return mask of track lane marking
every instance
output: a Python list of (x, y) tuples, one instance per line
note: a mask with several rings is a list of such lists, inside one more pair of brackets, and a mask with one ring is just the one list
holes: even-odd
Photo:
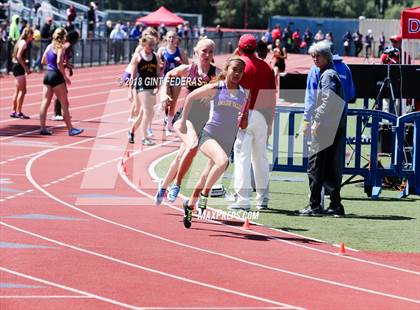
[(18, 276), (51, 286), (55, 287), (83, 295), (87, 297), (93, 298), (112, 304), (125, 308), (132, 309), (136, 309), (138, 310), (143, 309), (135, 306), (120, 302), (116, 300), (108, 298), (95, 294), (84, 291), (67, 286), (36, 277), (9, 269), (0, 266), (0, 270), (4, 272)]

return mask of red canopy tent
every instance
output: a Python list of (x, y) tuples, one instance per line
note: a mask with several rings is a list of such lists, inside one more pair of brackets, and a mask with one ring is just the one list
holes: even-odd
[(158, 26), (163, 23), (166, 26), (176, 26), (180, 24), (184, 23), (184, 19), (183, 19), (165, 8), (165, 7), (161, 6), (159, 9), (153, 12), (146, 16), (137, 19), (136, 22), (146, 24), (144, 25), (151, 26)]

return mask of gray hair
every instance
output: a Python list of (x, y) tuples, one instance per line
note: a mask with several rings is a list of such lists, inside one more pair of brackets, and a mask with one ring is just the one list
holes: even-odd
[(331, 50), (331, 42), (327, 40), (323, 40), (314, 44), (309, 48), (308, 53), (311, 55), (320, 55), (324, 56), (327, 59), (329, 63), (332, 63), (333, 61), (333, 56)]

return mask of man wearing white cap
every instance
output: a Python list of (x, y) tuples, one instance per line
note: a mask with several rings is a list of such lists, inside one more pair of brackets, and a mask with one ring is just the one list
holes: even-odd
[(242, 78), (240, 82), (241, 86), (250, 91), (248, 124), (245, 129), (239, 130), (234, 148), (234, 165), (235, 169), (234, 178), (234, 185), (237, 198), (236, 203), (228, 207), (232, 210), (237, 210), (241, 209), (246, 211), (250, 210), (250, 200), (252, 192), (251, 181), (251, 162), (255, 178), (255, 182), (257, 194), (257, 208), (262, 209), (267, 208), (269, 199), (268, 195), (269, 169), (269, 165), (266, 148), (267, 140), (272, 131), (272, 125), (276, 101), (275, 94), (276, 85), (273, 70), (266, 62), (258, 58), (255, 54), (257, 43), (255, 37), (250, 34), (246, 34), (240, 37), (237, 52), (246, 63)]

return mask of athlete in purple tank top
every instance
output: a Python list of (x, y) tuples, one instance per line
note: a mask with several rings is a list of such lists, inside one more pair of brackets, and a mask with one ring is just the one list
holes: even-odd
[(210, 113), (210, 117), (203, 129), (206, 133), (221, 143), (233, 145), (236, 135), (238, 129), (236, 121), (231, 121), (237, 119), (238, 113), (240, 113), (242, 106), (245, 101), (246, 95), (244, 90), (240, 85), (238, 90), (228, 90), (225, 82), (220, 80), (218, 87), (218, 91), (216, 96), (212, 102), (211, 100)]
[(45, 73), (43, 83), (43, 96), (40, 111), (40, 126), (41, 124), (40, 133), (42, 135), (52, 135), (51, 131), (47, 129), (46, 122), (47, 111), (51, 102), (51, 98), (55, 95), (62, 105), (63, 109), (63, 118), (68, 130), (69, 136), (75, 136), (81, 134), (84, 130), (73, 127), (72, 124), (69, 110), (68, 91), (67, 87), (70, 86), (71, 82), (67, 76), (65, 71), (63, 59), (64, 59), (64, 45), (67, 32), (62, 28), (58, 28), (54, 31), (52, 43), (47, 48), (43, 55), (41, 62), (49, 67)]
[(192, 212), (197, 201), (198, 203), (198, 210), (202, 215), (206, 208), (208, 195), (215, 182), (216, 182), (226, 169), (229, 163), (228, 158), (232, 149), (236, 136), (238, 130), (237, 126), (238, 120), (242, 107), (246, 103), (247, 97), (244, 90), (239, 86), (239, 82), (242, 77), (245, 66), (245, 62), (236, 55), (227, 61), (221, 74), (221, 78), (225, 77), (223, 81), (206, 85), (194, 91), (187, 96), (181, 121), (180, 128), (181, 133), (186, 131), (186, 123), (191, 107), (192, 101), (197, 101), (201, 99), (212, 97), (213, 101), (211, 105), (210, 116), (200, 135), (199, 146), (200, 151), (208, 158), (208, 163), (202, 174), (191, 195), (190, 199), (184, 202), (184, 226), (190, 229), (192, 218)]
[(47, 69), (49, 71), (59, 71), (58, 65), (57, 62), (57, 55), (54, 51), (51, 44), (50, 44), (46, 53)]
[(171, 134), (171, 125), (173, 119), (173, 129), (183, 143), (181, 145), (176, 157), (170, 165), (166, 175), (160, 185), (155, 196), (155, 202), (158, 206), (162, 202), (170, 182), (174, 181), (168, 192), (167, 199), (172, 202), (175, 201), (180, 191), (182, 180), (188, 171), (193, 159), (196, 154), (198, 149), (197, 145), (198, 135), (208, 119), (208, 104), (198, 104), (190, 111), (187, 126), (188, 130), (184, 133), (180, 133), (178, 129), (179, 122), (173, 113), (175, 110), (179, 92), (173, 92), (178, 88), (170, 83), (175, 82), (183, 81), (182, 86), (188, 89), (189, 92), (210, 82), (215, 77), (219, 70), (212, 65), (215, 43), (211, 40), (206, 38), (200, 40), (194, 48), (196, 63), (189, 65), (181, 65), (168, 72), (164, 80), (168, 82), (163, 84), (161, 90), (161, 103), (162, 111), (169, 107), (169, 118), (167, 122), (166, 134)]

